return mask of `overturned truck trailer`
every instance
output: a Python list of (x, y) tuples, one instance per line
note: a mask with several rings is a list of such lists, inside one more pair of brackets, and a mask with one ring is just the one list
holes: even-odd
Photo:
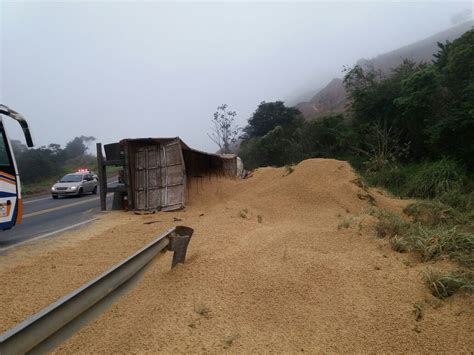
[[(97, 153), (101, 194), (101, 206), (104, 211), (106, 207), (106, 192), (115, 192), (114, 200), (126, 200), (129, 209), (146, 211), (155, 210), (175, 210), (185, 207), (187, 195), (187, 184), (194, 178), (202, 178), (206, 176), (237, 177), (243, 173), (243, 166), (241, 160), (235, 155), (228, 154), (222, 155), (203, 152), (191, 148), (178, 137), (174, 138), (147, 138), (125, 139), (117, 143), (104, 145), (105, 155), (104, 159), (101, 143), (97, 144)], [(118, 186), (107, 187), (106, 176), (106, 167), (111, 165), (122, 166), (123, 170)], [(115, 205), (124, 203), (115, 201)]]

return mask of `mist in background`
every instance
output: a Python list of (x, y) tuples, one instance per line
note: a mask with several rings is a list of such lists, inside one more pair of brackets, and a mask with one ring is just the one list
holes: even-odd
[[(1, 2), (0, 7), (0, 102), (22, 113), (29, 121), (37, 146), (53, 143), (63, 144), (73, 137), (82, 135), (95, 136), (99, 142), (108, 143), (131, 137), (179, 136), (194, 148), (213, 151), (218, 149), (207, 137), (212, 116), (218, 105), (225, 103), (238, 112), (238, 122), (242, 127), (261, 101), (285, 100), (291, 103), (308, 90), (314, 93), (334, 77), (341, 77), (343, 65), (353, 65), (359, 58), (369, 58), (425, 38), (471, 16), (472, 1), (459, 2), (367, 2), (241, 3), (83, 2)], [(7, 123), (14, 139), (22, 138), (20, 130), (15, 124)]]

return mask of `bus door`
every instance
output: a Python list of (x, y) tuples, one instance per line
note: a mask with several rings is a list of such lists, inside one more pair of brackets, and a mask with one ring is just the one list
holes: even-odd
[(23, 210), (23, 205), (21, 199), (21, 193), (16, 168), (16, 164), (12, 154), (12, 150), (1, 117), (0, 120), (0, 230), (8, 229), (21, 222)]

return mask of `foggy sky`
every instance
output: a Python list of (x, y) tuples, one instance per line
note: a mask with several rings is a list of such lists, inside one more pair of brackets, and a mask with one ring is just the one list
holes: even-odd
[[(212, 115), (218, 105), (225, 103), (238, 113), (239, 124), (243, 126), (260, 101), (285, 100), (310, 87), (317, 89), (323, 87), (332, 77), (342, 77), (342, 65), (353, 65), (359, 58), (369, 58), (424, 38), (450, 27), (451, 16), (467, 8), (472, 8), (472, 2), (304, 2), (215, 3), (111, 2), (0, 2), (0, 102), (14, 108), (28, 118), (38, 147), (52, 142), (63, 144), (77, 135), (94, 135), (99, 142), (110, 143), (126, 137), (179, 136), (193, 147), (214, 152), (217, 148), (207, 136)], [(14, 138), (21, 138), (20, 129), (10, 122), (7, 127)]]

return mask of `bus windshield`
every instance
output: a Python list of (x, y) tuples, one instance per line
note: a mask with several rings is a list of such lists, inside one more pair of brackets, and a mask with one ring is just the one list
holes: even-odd
[(78, 174), (67, 174), (61, 178), (59, 182), (63, 183), (72, 182), (81, 182), (82, 180), (82, 175)]
[(3, 127), (1, 127), (0, 142), (0, 166), (10, 166), (11, 164), (8, 152), (6, 137), (5, 133), (4, 132)]

